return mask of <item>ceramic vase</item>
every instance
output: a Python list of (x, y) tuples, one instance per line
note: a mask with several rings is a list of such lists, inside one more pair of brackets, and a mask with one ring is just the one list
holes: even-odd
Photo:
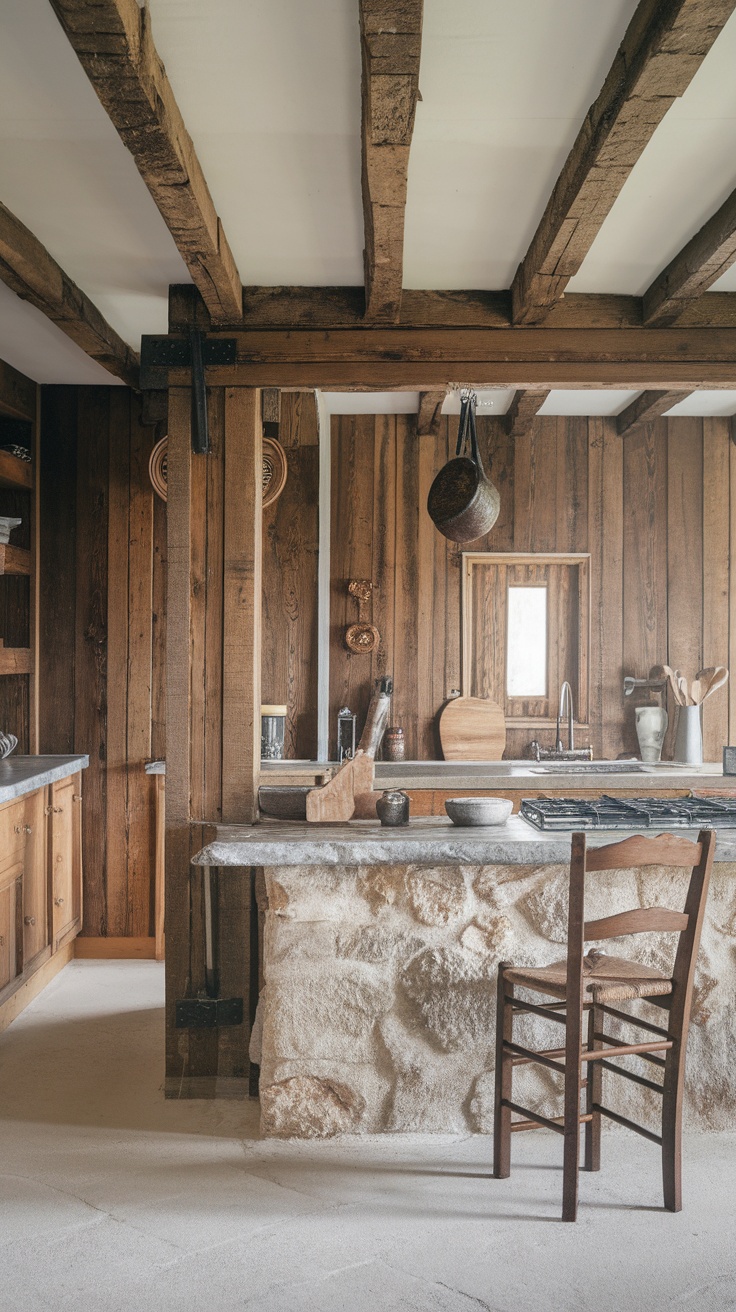
[(668, 724), (668, 714), (663, 708), (655, 706), (641, 706), (636, 708), (635, 714), (636, 730), (640, 748), (642, 762), (657, 763), (661, 758), (662, 747)]

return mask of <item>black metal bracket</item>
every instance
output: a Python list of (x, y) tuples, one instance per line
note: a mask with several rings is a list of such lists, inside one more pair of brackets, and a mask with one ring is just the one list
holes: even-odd
[(208, 454), (209, 442), (205, 367), (236, 364), (236, 338), (206, 338), (199, 329), (191, 327), (188, 338), (144, 335), (141, 339), (140, 387), (143, 391), (162, 390), (168, 387), (169, 369), (192, 368), (192, 449), (197, 454)]
[(190, 1028), (215, 1028), (241, 1025), (243, 1021), (243, 997), (224, 999), (203, 997), (177, 1000), (175, 1006), (175, 1024), (177, 1029)]

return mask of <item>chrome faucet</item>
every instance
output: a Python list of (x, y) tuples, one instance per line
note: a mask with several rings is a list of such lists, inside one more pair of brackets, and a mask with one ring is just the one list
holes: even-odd
[(573, 697), (571, 685), (568, 681), (564, 681), (561, 686), (556, 731), (556, 751), (561, 754), (563, 750), (561, 735), (561, 723), (565, 707), (565, 698), (567, 693), (568, 735), (568, 749), (571, 754), (574, 750), (574, 733), (573, 722), (574, 718), (573, 707)]

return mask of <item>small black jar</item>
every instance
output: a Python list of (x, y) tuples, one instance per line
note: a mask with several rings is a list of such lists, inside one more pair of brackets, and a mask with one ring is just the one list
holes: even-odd
[(410, 807), (410, 800), (408, 795), (400, 790), (385, 790), (376, 803), (376, 811), (381, 824), (385, 826), (401, 826), (409, 823)]

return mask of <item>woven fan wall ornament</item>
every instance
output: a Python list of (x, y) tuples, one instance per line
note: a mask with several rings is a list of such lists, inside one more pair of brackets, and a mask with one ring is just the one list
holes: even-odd
[(283, 490), (287, 479), (288, 469), (285, 451), (279, 442), (272, 438), (263, 438), (263, 481), (262, 485), (263, 507), (265, 508), (277, 500)]
[(368, 580), (350, 580), (348, 587), (349, 593), (356, 598), (358, 605), (358, 622), (351, 625), (347, 628), (345, 635), (345, 646), (354, 654), (369, 654), (374, 651), (380, 642), (379, 630), (365, 619), (365, 610), (371, 600), (374, 584)]
[(166, 435), (156, 443), (151, 453), (149, 461), (149, 477), (154, 490), (163, 501), (167, 501), (167, 459), (168, 439)]

